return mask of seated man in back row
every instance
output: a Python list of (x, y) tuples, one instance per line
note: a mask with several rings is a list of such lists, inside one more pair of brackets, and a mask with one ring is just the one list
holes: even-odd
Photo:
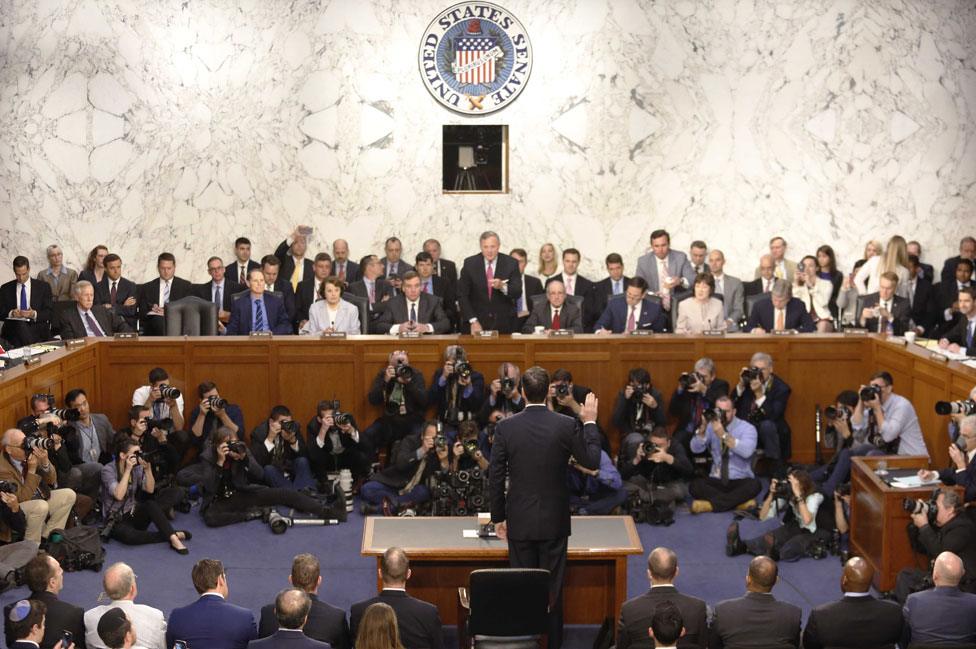
[(233, 303), (230, 320), (226, 329), (227, 335), (246, 335), (253, 332), (268, 332), (276, 334), (292, 334), (293, 329), (283, 300), (272, 293), (266, 291), (265, 277), (260, 269), (252, 269), (248, 274), (249, 293), (239, 298)]
[(522, 328), (522, 333), (533, 333), (536, 327), (541, 326), (545, 331), (564, 330), (569, 330), (575, 333), (583, 333), (581, 309), (572, 302), (567, 300), (565, 287), (561, 281), (553, 280), (546, 285), (546, 300), (532, 307), (531, 312)]
[(745, 330), (755, 334), (760, 334), (778, 331), (796, 330), (801, 333), (809, 333), (814, 331), (815, 327), (809, 312), (802, 301), (793, 297), (791, 285), (786, 280), (776, 279), (773, 283), (768, 299), (761, 298), (754, 304)]
[(650, 330), (663, 333), (667, 324), (667, 318), (659, 303), (647, 297), (648, 285), (642, 277), (634, 277), (627, 281), (623, 300), (616, 298), (609, 299), (606, 307), (596, 323), (594, 333), (598, 334), (621, 333), (630, 333), (636, 330)]

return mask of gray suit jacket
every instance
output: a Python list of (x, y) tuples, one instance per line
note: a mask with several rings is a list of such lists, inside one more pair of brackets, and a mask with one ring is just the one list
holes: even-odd
[[(533, 333), (534, 327), (540, 325), (550, 330), (552, 322), (550, 305), (548, 301), (544, 301), (534, 307), (523, 326), (522, 333)], [(576, 334), (583, 333), (581, 310), (567, 299), (560, 309), (560, 329), (572, 330)]]
[(723, 273), (722, 281), (723, 283), (723, 300), (727, 318), (732, 320), (735, 325), (740, 321), (744, 313), (744, 290), (742, 281), (738, 278)]
[[(667, 266), (671, 277), (682, 277), (687, 281), (688, 285), (685, 290), (692, 288), (695, 276), (691, 265), (684, 252), (670, 250), (667, 259)], [(650, 292), (655, 293), (660, 290), (657, 259), (652, 252), (639, 257), (635, 276), (641, 277), (648, 283)]]
[[(358, 308), (353, 304), (344, 300), (340, 300), (339, 307), (336, 314), (334, 327), (336, 331), (343, 332), (352, 335), (361, 334), (361, 329)], [(319, 334), (333, 325), (328, 319), (328, 308), (325, 300), (318, 300), (309, 309), (309, 319), (299, 333)]]

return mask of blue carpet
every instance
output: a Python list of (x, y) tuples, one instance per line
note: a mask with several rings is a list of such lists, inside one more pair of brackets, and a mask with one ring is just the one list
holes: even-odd
[[(168, 611), (197, 598), (190, 579), (190, 569), (195, 561), (205, 557), (220, 558), (226, 567), (231, 601), (257, 613), (287, 582), (292, 557), (299, 552), (314, 552), (322, 564), (323, 584), (320, 595), (323, 599), (348, 611), (353, 603), (375, 595), (375, 559), (359, 556), (364, 519), (356, 513), (341, 526), (292, 528), (283, 535), (273, 535), (265, 524), (256, 521), (218, 529), (205, 528), (196, 508), (188, 515), (178, 515), (175, 525), (193, 532), (189, 556), (180, 556), (161, 545), (132, 547), (113, 542), (106, 545), (106, 564), (122, 560), (132, 566), (138, 576), (138, 602)], [(724, 535), (732, 514), (693, 515), (682, 509), (675, 524), (669, 527), (637, 526), (646, 554), (630, 558), (628, 566), (628, 597), (636, 596), (647, 589), (646, 553), (658, 545), (672, 547), (679, 555), (678, 589), (712, 603), (742, 594), (749, 556), (729, 558), (724, 555)], [(802, 607), (805, 616), (812, 607), (838, 597), (841, 566), (835, 556), (819, 561), (808, 559), (780, 566), (780, 581), (774, 591), (776, 597)], [(66, 574), (61, 598), (87, 609), (98, 604), (96, 599), (101, 591), (101, 575), (87, 571)], [(587, 649), (595, 638), (596, 627), (569, 627), (566, 634), (566, 649)], [(742, 537), (753, 537), (774, 524), (745, 521), (742, 525)], [(4, 592), (0, 599), (2, 606), (27, 595), (26, 587)], [(452, 628), (444, 636), (448, 647), (457, 646)]]

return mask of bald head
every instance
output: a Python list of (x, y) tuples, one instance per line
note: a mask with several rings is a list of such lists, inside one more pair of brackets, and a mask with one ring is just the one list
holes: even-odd
[(841, 580), (841, 588), (843, 592), (865, 593), (869, 591), (874, 575), (874, 569), (867, 561), (860, 557), (852, 557), (845, 564)]
[(964, 568), (960, 557), (952, 552), (946, 551), (938, 555), (933, 566), (933, 581), (936, 586), (942, 586), (957, 587), (961, 581), (964, 574)]
[(135, 575), (131, 567), (124, 563), (118, 562), (110, 566), (106, 570), (103, 577), (103, 589), (106, 595), (113, 601), (130, 599), (135, 599), (135, 586), (136, 582)]
[(380, 564), (380, 575), (384, 586), (393, 586), (395, 587), (404, 585), (409, 577), (409, 561), (407, 556), (403, 549), (398, 547), (391, 547), (386, 550), (383, 555)]
[(747, 578), (747, 589), (753, 592), (769, 593), (775, 585), (778, 578), (778, 568), (776, 562), (767, 556), (757, 556), (750, 562)]
[(276, 598), (274, 610), (280, 627), (286, 629), (302, 629), (306, 622), (311, 605), (311, 599), (305, 591), (296, 588), (281, 590)]
[(674, 579), (677, 573), (678, 564), (676, 555), (671, 549), (664, 547), (657, 547), (648, 555), (648, 570), (651, 581), (655, 584), (662, 584), (671, 583)]

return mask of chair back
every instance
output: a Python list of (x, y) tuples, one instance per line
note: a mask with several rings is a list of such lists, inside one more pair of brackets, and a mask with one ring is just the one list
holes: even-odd
[(217, 306), (212, 302), (196, 296), (189, 296), (168, 303), (165, 308), (165, 335), (170, 336), (178, 336), (182, 335), (195, 336), (212, 336), (217, 334)]
[(368, 298), (352, 294), (345, 290), (340, 298), (357, 307), (359, 314), (360, 327), (362, 334), (368, 334), (369, 316), (369, 309)]
[(513, 637), (518, 636), (540, 636), (548, 630), (550, 571), (538, 569), (507, 569), (477, 569), (470, 574), (469, 585), (471, 611), (468, 623), (469, 636)]
[(745, 314), (747, 318), (751, 318), (752, 312), (755, 304), (761, 300), (770, 298), (768, 293), (759, 293), (757, 294), (749, 295), (745, 297)]

